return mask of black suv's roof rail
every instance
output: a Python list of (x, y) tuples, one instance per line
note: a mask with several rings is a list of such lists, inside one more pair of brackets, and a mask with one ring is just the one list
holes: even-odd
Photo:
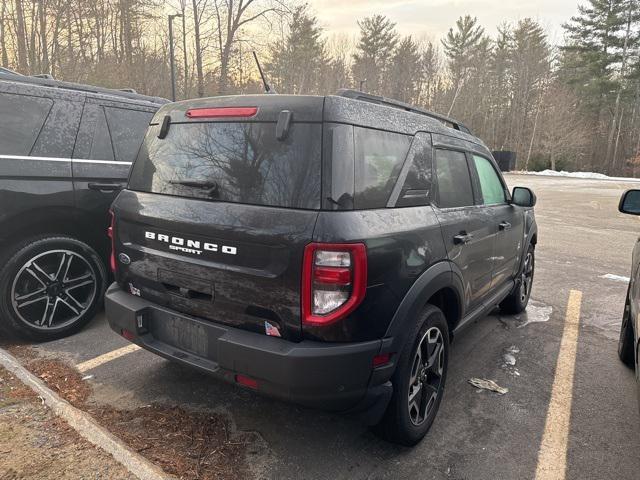
[(427, 116), (435, 119), (454, 129), (471, 134), (470, 129), (463, 124), (452, 118), (409, 104), (397, 100), (375, 95), (352, 89), (340, 89), (335, 95), (360, 100), (391, 107)]
[(167, 99), (139, 94), (131, 89), (113, 89), (57, 80), (49, 75), (25, 76), (6, 69), (0, 77), (0, 80), (6, 80), (19, 83), (23, 83), (57, 88), (92, 93), (114, 96), (140, 101), (145, 101), (156, 104), (162, 104), (170, 102)]

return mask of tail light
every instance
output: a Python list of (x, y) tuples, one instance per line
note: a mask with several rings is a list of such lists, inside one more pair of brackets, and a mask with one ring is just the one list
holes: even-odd
[(343, 318), (353, 311), (363, 300), (366, 292), (367, 274), (367, 263), (366, 248), (364, 244), (331, 244), (313, 243), (305, 247), (303, 265), (302, 305), (303, 323), (307, 325), (322, 326), (331, 324)]
[(110, 220), (110, 225), (107, 230), (107, 234), (110, 239), (111, 243), (111, 250), (109, 262), (109, 265), (112, 272), (115, 273), (116, 269), (115, 246), (115, 240), (114, 236), (115, 228), (115, 216), (112, 210), (109, 210)]

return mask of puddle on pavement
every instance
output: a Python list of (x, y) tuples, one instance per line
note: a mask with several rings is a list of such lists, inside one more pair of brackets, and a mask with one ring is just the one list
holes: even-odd
[(553, 307), (544, 303), (534, 300), (530, 300), (527, 309), (524, 313), (515, 316), (517, 323), (517, 328), (521, 328), (533, 323), (539, 323), (548, 322), (550, 319), (553, 311)]

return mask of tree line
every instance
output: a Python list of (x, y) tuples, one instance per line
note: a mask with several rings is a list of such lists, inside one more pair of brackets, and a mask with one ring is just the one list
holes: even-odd
[(530, 18), (503, 24), (492, 35), (472, 16), (462, 15), (443, 38), (435, 41), (401, 35), (397, 25), (380, 14), (356, 20), (360, 31), (356, 38), (325, 34), (311, 6), (291, 0), (184, 0), (169, 2), (155, 0), (0, 0), (0, 59), (2, 66), (27, 74), (48, 73), (57, 78), (112, 87), (131, 87), (142, 93), (170, 97), (168, 15), (181, 14), (174, 19), (178, 98), (260, 92), (262, 87), (250, 52), (257, 51), (272, 86), (280, 93), (307, 94), (330, 94), (341, 88), (355, 88), (411, 103), (451, 116), (466, 124), (494, 150), (516, 151), (519, 169), (538, 170), (547, 168), (597, 171), (614, 175), (635, 175), (640, 168), (640, 0), (582, 0), (577, 15), (563, 24), (564, 38), (560, 45), (552, 45), (542, 25)]

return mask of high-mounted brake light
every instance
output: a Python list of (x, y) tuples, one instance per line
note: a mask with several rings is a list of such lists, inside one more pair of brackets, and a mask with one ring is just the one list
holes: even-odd
[(196, 108), (187, 110), (186, 115), (189, 118), (215, 118), (238, 117), (252, 117), (256, 115), (258, 111), (258, 107), (217, 107), (215, 108)]
[(115, 215), (113, 211), (109, 209), (110, 221), (110, 225), (107, 230), (107, 234), (110, 239), (111, 243), (111, 251), (110, 255), (109, 264), (112, 273), (115, 273), (116, 269), (115, 246), (115, 234), (114, 236), (115, 228)]
[(302, 302), (302, 320), (304, 324), (314, 326), (323, 326), (331, 324), (343, 318), (353, 311), (364, 299), (367, 281), (367, 264), (366, 247), (363, 243), (347, 244), (335, 244), (313, 243), (305, 247), (303, 262)]

